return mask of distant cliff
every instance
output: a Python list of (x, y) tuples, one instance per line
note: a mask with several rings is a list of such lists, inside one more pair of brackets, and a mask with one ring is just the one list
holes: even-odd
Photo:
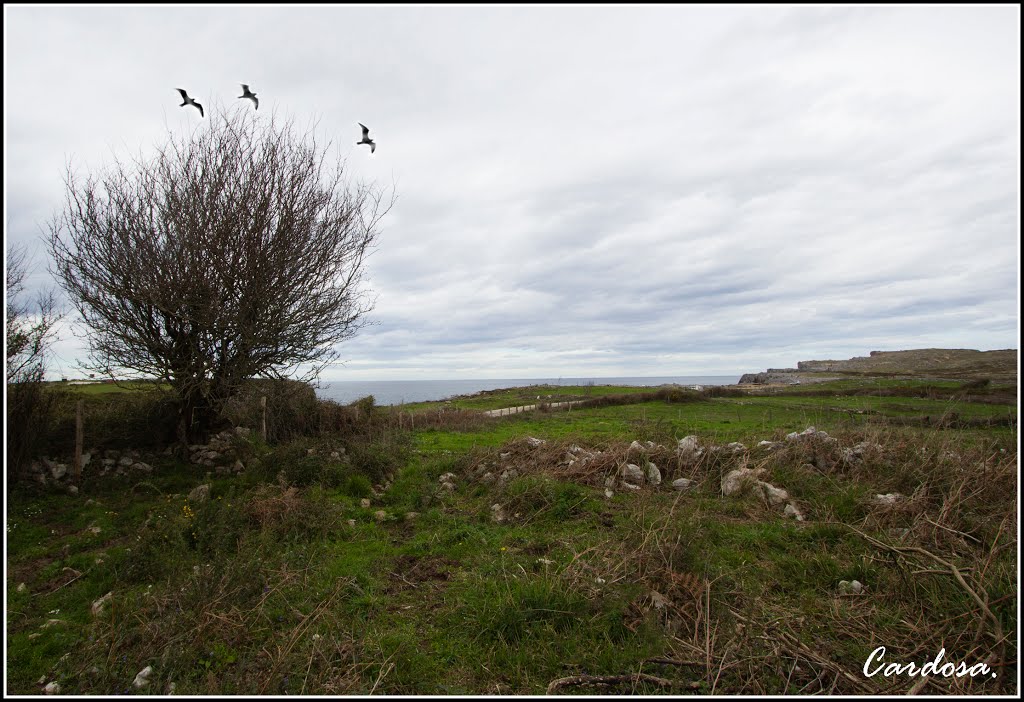
[(764, 372), (743, 374), (739, 384), (762, 384), (811, 382), (824, 380), (822, 373), (836, 374), (831, 377), (868, 376), (891, 376), (967, 379), (988, 378), (994, 381), (1016, 382), (1017, 374), (1018, 351), (1014, 349), (983, 351), (968, 349), (929, 349), (890, 351), (871, 351), (868, 357), (860, 356), (845, 360), (811, 360), (798, 362), (795, 369), (769, 369)]

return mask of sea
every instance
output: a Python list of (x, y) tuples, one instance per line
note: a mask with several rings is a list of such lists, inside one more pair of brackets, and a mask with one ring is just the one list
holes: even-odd
[(731, 375), (643, 377), (575, 377), (516, 379), (394, 380), (382, 381), (322, 381), (316, 389), (318, 397), (344, 404), (372, 395), (376, 405), (399, 405), (418, 402), (444, 400), (458, 396), (475, 394), (482, 391), (539, 385), (563, 386), (602, 385), (648, 386), (655, 387), (665, 384), (677, 384), (687, 386), (731, 385), (738, 382), (740, 374)]

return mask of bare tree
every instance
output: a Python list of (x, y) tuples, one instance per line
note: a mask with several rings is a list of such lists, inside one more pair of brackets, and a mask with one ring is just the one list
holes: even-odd
[(27, 278), (30, 270), (30, 263), (27, 246), (17, 245), (7, 250), (5, 275), (6, 299), (5, 371), (7, 387), (6, 410), (7, 463), (9, 469), (20, 467), (30, 456), (38, 442), (39, 427), (46, 422), (53, 398), (46, 394), (43, 385), (47, 356), (55, 336), (55, 326), (61, 317), (53, 291), (40, 291), (34, 300), (26, 297)]
[(300, 135), (293, 125), (235, 108), (226, 112), (217, 109), (207, 124), (186, 137), (170, 137), (152, 158), (118, 162), (100, 176), (79, 180), (68, 167), (65, 202), (50, 226), (49, 242), (57, 276), (85, 323), (90, 352), (86, 367), (111, 377), (147, 376), (169, 383), (180, 399), (179, 439), (189, 442), (206, 438), (224, 403), (248, 377), (295, 377), (303, 364), (310, 368), (301, 378), (308, 381), (337, 356), (336, 345), (357, 333), (373, 305), (362, 285), (364, 262), (378, 235), (377, 224), (395, 201), (383, 202), (380, 189), (345, 184), (343, 162), (327, 163), (328, 144), (320, 145), (311, 130)]

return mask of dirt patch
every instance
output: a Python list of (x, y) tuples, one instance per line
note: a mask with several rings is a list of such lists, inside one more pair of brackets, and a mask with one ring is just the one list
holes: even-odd
[(458, 561), (445, 557), (429, 556), (403, 555), (398, 557), (391, 571), (387, 591), (391, 593), (418, 587), (425, 583), (445, 582), (451, 579), (453, 571), (461, 565)]

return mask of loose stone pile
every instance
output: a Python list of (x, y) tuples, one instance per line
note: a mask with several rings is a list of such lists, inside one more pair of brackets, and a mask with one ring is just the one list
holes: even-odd
[[(511, 444), (498, 455), (498, 461), (484, 460), (470, 470), (469, 479), (499, 487), (523, 474), (536, 471), (539, 466), (550, 466), (567, 479), (602, 486), (606, 499), (614, 498), (616, 491), (633, 493), (645, 490), (672, 490), (684, 492), (700, 488), (700, 476), (721, 467), (721, 495), (728, 497), (751, 491), (761, 496), (766, 506), (780, 508), (784, 516), (800, 521), (806, 519), (801, 506), (785, 489), (768, 481), (766, 467), (749, 467), (748, 461), (760, 455), (766, 461), (770, 455), (784, 450), (797, 461), (803, 460), (802, 468), (809, 471), (827, 472), (868, 460), (876, 460), (883, 456), (883, 447), (865, 440), (847, 448), (840, 448), (838, 439), (811, 426), (800, 432), (792, 432), (780, 441), (761, 440), (750, 448), (740, 442), (704, 446), (697, 436), (690, 435), (678, 440), (674, 449), (649, 441), (633, 440), (626, 449), (588, 449), (572, 444), (559, 457), (558, 451), (564, 451), (542, 439), (530, 437)], [(439, 481), (441, 492), (454, 492), (456, 475), (447, 472)], [(902, 495), (876, 495), (873, 502), (879, 506), (893, 505)], [(491, 518), (498, 523), (508, 518), (499, 502), (491, 506)], [(681, 471), (689, 472), (690, 477), (676, 477)]]

